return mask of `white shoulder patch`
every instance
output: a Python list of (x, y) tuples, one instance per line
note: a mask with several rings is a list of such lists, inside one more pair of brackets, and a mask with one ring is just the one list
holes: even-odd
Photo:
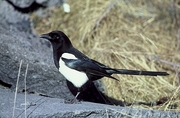
[(77, 59), (73, 54), (67, 53), (63, 53), (61, 57), (68, 59)]
[(60, 67), (59, 66), (59, 71), (67, 80), (71, 82), (74, 86), (79, 88), (83, 86), (81, 85), (84, 85), (88, 80), (88, 78), (85, 72), (81, 72), (74, 69), (72, 69), (66, 66), (65, 62), (61, 59), (63, 58), (70, 59), (77, 59), (73, 54), (67, 53), (63, 53), (60, 59), (59, 63)]

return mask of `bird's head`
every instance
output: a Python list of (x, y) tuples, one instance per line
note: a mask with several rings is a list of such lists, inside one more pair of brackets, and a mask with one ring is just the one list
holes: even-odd
[(39, 37), (42, 38), (49, 40), (52, 44), (53, 47), (56, 48), (67, 48), (72, 46), (72, 45), (68, 37), (61, 31), (52, 31), (52, 32), (45, 34), (43, 34)]

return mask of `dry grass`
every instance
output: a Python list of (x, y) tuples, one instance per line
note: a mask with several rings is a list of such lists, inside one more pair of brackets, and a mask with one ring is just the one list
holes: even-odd
[[(138, 106), (131, 106), (134, 107), (152, 109), (180, 111), (180, 93), (178, 80), (180, 81), (179, 75), (180, 65), (180, 30), (177, 24), (180, 19), (180, 9), (177, 7), (179, 2), (175, 3), (176, 7), (172, 7), (172, 3), (168, 0), (161, 1), (135, 0), (129, 2), (125, 0), (115, 1), (104, 1), (98, 0), (94, 1), (88, 0), (76, 0), (76, 2), (69, 0), (68, 2), (71, 8), (71, 13), (64, 13), (63, 9), (59, 7), (53, 7), (43, 11), (51, 13), (47, 17), (41, 18), (36, 14), (32, 14), (32, 18), (35, 23), (35, 27), (39, 34), (49, 32), (53, 30), (60, 30), (67, 34), (76, 48), (83, 52), (90, 57), (114, 68), (133, 69), (144, 70), (163, 71), (167, 71), (170, 75), (166, 77), (129, 76), (123, 75), (113, 75), (121, 81), (119, 82), (105, 78), (103, 80), (108, 95), (118, 99), (133, 103), (138, 101), (147, 102), (154, 102), (167, 98), (163, 104), (150, 107), (142, 105)], [(178, 105), (174, 108), (169, 107), (174, 104)], [(175, 12), (176, 17), (172, 16)]]

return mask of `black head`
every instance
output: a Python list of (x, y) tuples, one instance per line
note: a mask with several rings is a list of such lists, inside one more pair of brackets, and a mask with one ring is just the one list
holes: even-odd
[(42, 38), (49, 40), (51, 42), (53, 49), (54, 62), (57, 68), (59, 68), (59, 60), (61, 56), (64, 52), (70, 52), (68, 51), (72, 48), (70, 47), (73, 47), (68, 37), (61, 31), (52, 31), (52, 32), (45, 34), (43, 34), (39, 37)]
[(68, 37), (61, 31), (52, 31), (52, 32), (45, 34), (43, 34), (39, 37), (42, 38), (49, 40), (52, 44), (53, 48), (57, 48), (55, 49), (60, 48), (67, 48), (72, 46), (72, 45)]

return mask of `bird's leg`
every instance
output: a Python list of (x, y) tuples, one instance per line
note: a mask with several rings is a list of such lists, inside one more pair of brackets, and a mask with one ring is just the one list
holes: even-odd
[(72, 104), (77, 103), (81, 102), (77, 99), (77, 98), (80, 93), (79, 91), (78, 91), (75, 97), (71, 102)]
[(76, 95), (73, 100), (67, 101), (65, 102), (71, 104), (77, 103), (81, 102), (76, 98), (78, 97), (80, 93), (79, 88), (78, 91)]
[(78, 91), (75, 97), (76, 100), (77, 98), (80, 93), (79, 91)]

